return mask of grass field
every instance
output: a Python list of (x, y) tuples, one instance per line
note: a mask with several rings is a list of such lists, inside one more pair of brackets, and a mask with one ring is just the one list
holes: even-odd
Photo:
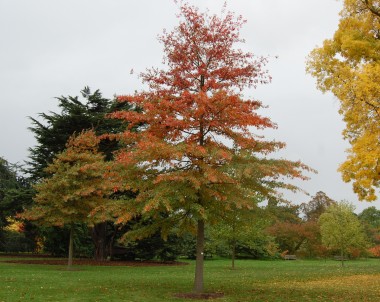
[[(213, 301), (224, 302), (273, 301), (380, 301), (380, 260), (373, 260), (348, 261), (342, 269), (338, 261), (306, 261), (301, 260), (293, 261), (255, 261), (245, 260), (237, 261), (235, 270), (230, 270), (230, 260), (210, 260), (205, 262), (205, 287), (207, 292), (224, 292), (224, 297)], [(64, 266), (12, 264), (0, 262), (0, 302), (27, 301), (123, 301), (134, 302), (183, 301), (184, 299), (174, 298), (172, 294), (190, 292), (192, 288), (194, 266), (193, 262), (186, 266), (160, 267), (126, 267), (80, 266), (74, 271), (67, 271)]]

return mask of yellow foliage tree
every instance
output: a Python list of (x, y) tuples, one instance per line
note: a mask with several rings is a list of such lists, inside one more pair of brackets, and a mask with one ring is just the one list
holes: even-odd
[(351, 143), (351, 148), (347, 150), (348, 154), (347, 160), (340, 166), (339, 170), (342, 174), (343, 180), (347, 182), (353, 181), (353, 190), (361, 200), (373, 201), (377, 199), (376, 190), (380, 184), (380, 165), (379, 161), (380, 149), (380, 44), (380, 1), (372, 0), (345, 0), (338, 29), (332, 39), (325, 40), (322, 47), (318, 47), (311, 52), (307, 62), (307, 72), (316, 78), (318, 88), (324, 92), (331, 91), (340, 101), (340, 112), (343, 116), (346, 126), (342, 135)]
[(332, 205), (320, 216), (319, 221), (322, 239), (323, 244), (330, 248), (339, 250), (340, 254), (341, 265), (344, 266), (344, 257), (349, 248), (355, 247), (364, 248), (367, 244), (363, 228), (357, 216), (353, 213), (354, 209), (353, 205), (345, 201), (340, 202)]
[(86, 223), (90, 225), (107, 220), (107, 208), (109, 204), (107, 196), (111, 193), (113, 184), (110, 177), (105, 177), (107, 169), (107, 165), (102, 154), (97, 151), (99, 142), (99, 139), (93, 131), (86, 131), (77, 136), (72, 136), (69, 140), (64, 151), (56, 156), (53, 162), (44, 170), (51, 176), (44, 179), (35, 186), (37, 193), (34, 199), (35, 202), (31, 209), (24, 212), (22, 216), (27, 219), (35, 221), (43, 225), (56, 226), (62, 226), (66, 225), (70, 226), (70, 238), (69, 247), (68, 268), (70, 269), (72, 265), (73, 255), (73, 232), (75, 223)]

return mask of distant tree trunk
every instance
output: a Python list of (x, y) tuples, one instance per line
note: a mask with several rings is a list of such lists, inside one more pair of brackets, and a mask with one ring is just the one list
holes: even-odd
[(107, 222), (103, 222), (101, 223), (95, 224), (93, 228), (92, 235), (93, 241), (95, 246), (94, 259), (98, 261), (102, 261), (106, 260), (107, 256), (107, 243), (106, 245), (107, 237)]
[(204, 225), (205, 223), (203, 219), (198, 219), (197, 232), (196, 253), (196, 266), (195, 270), (194, 291), (196, 293), (202, 293), (203, 291), (203, 279), (204, 257), (204, 245), (205, 237), (204, 235), (205, 229)]
[(70, 270), (72, 269), (73, 259), (73, 243), (74, 227), (72, 224), (70, 228), (69, 243), (69, 247), (68, 264), (68, 270)]
[(343, 268), (344, 264), (344, 252), (342, 248), (341, 250), (341, 265)]
[(305, 242), (306, 238), (302, 238), (296, 245), (292, 251), (291, 250), (292, 254), (294, 254), (300, 249), (301, 245)]
[(232, 226), (232, 232), (233, 236), (232, 245), (232, 269), (235, 269), (235, 265), (236, 251), (236, 226), (235, 222), (236, 222), (234, 219)]
[(233, 271), (235, 269), (235, 265), (236, 251), (236, 240), (233, 240), (232, 249), (232, 267)]

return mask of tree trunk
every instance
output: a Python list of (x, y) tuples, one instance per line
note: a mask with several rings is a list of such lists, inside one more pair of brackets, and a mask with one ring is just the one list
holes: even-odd
[(70, 270), (72, 269), (73, 259), (73, 241), (74, 227), (72, 224), (70, 228), (69, 243), (69, 247), (68, 264), (68, 270)]
[(117, 232), (114, 228), (113, 230), (107, 241), (106, 245), (106, 249), (107, 257), (109, 257), (109, 260), (113, 259), (113, 247), (115, 239), (116, 234), (117, 236)]
[(299, 249), (306, 239), (307, 238), (302, 238), (297, 244), (291, 252), (292, 254), (296, 254), (296, 253)]
[(341, 250), (341, 265), (343, 268), (344, 264), (344, 253), (342, 248)]
[(234, 271), (235, 267), (236, 250), (236, 220), (235, 222), (236, 216), (235, 218), (232, 225), (232, 232), (233, 236), (232, 245), (232, 268)]
[(235, 265), (236, 251), (236, 242), (234, 239), (232, 247), (232, 267), (233, 271), (235, 269)]
[(98, 261), (102, 261), (106, 260), (107, 256), (107, 249), (106, 251), (107, 243), (106, 245), (107, 237), (107, 222), (103, 222), (94, 225), (92, 233), (92, 236), (95, 247), (94, 259)]
[(198, 221), (197, 232), (196, 254), (196, 266), (195, 271), (194, 288), (194, 292), (197, 293), (202, 293), (203, 291), (203, 278), (204, 256), (204, 224), (205, 224), (203, 219), (199, 219)]

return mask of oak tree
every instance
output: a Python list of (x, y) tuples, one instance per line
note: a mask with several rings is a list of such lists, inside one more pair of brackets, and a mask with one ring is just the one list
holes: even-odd
[(112, 191), (112, 183), (111, 178), (105, 176), (107, 173), (107, 167), (102, 154), (98, 152), (99, 139), (93, 131), (86, 131), (77, 136), (72, 136), (67, 143), (67, 149), (57, 155), (53, 161), (44, 171), (52, 176), (42, 179), (35, 187), (37, 193), (34, 199), (35, 202), (31, 208), (21, 215), (25, 218), (37, 222), (43, 225), (64, 227), (62, 226), (70, 226), (69, 256), (68, 259), (68, 267), (71, 268), (73, 255), (73, 237), (74, 225), (77, 223), (84, 223), (89, 225), (109, 219), (107, 209), (107, 197)]
[(344, 181), (353, 183), (353, 190), (361, 200), (373, 201), (377, 198), (376, 191), (380, 183), (380, 164), (379, 160), (380, 152), (379, 136), (380, 132), (380, 75), (380, 2), (376, 0), (345, 0), (338, 28), (333, 37), (324, 41), (322, 46), (315, 49), (310, 54), (307, 65), (307, 71), (316, 78), (318, 88), (324, 92), (330, 91), (340, 100), (340, 111), (346, 124), (343, 134), (344, 138), (351, 144), (346, 161), (339, 168)]
[[(165, 67), (149, 69), (140, 76), (149, 89), (139, 93), (119, 97), (120, 102), (125, 102), (140, 110), (115, 112), (112, 116), (130, 122), (129, 127), (141, 126), (138, 133), (127, 132), (109, 137), (121, 140), (125, 147), (116, 157), (127, 187), (138, 192), (138, 196), (129, 203), (128, 215), (119, 218), (119, 222), (130, 219), (131, 210), (154, 218), (164, 237), (175, 224), (180, 229), (193, 229), (197, 236), (194, 293), (203, 292), (203, 264), (205, 223), (211, 223), (224, 212), (236, 209), (254, 207), (258, 200), (270, 197), (279, 198), (277, 188), (296, 190), (294, 186), (285, 183), (284, 178), (303, 178), (302, 171), (308, 168), (301, 163), (280, 159), (268, 159), (267, 155), (283, 147), (283, 143), (268, 141), (253, 131), (277, 127), (270, 119), (262, 116), (257, 112), (264, 106), (258, 100), (244, 98), (242, 89), (255, 87), (261, 83), (267, 83), (271, 80), (264, 67), (267, 60), (237, 48), (243, 41), (238, 34), (246, 20), (227, 11), (222, 17), (201, 12), (195, 7), (185, 4), (180, 7), (179, 24), (172, 32), (165, 32), (159, 37), (164, 47), (164, 59)], [(160, 219), (159, 213), (166, 213), (165, 219)]]
[[(73, 134), (92, 129), (99, 135), (106, 133), (116, 133), (125, 128), (124, 122), (106, 117), (108, 113), (121, 109), (125, 110), (129, 109), (128, 104), (118, 102), (114, 99), (105, 98), (99, 90), (92, 91), (89, 87), (84, 87), (80, 92), (80, 96), (62, 96), (56, 98), (59, 111), (41, 113), (35, 118), (30, 118), (33, 124), (29, 129), (34, 133), (37, 144), (29, 149), (30, 152), (27, 171), (35, 182), (50, 175), (44, 169), (54, 160), (55, 156), (65, 149), (68, 140)], [(92, 237), (95, 248), (94, 258), (98, 260), (105, 260), (109, 255), (107, 251), (109, 247), (113, 245), (114, 231), (110, 232), (109, 229), (114, 228), (111, 222), (104, 222), (95, 225), (92, 229)], [(99, 142), (99, 150), (105, 154), (107, 160), (112, 159), (112, 152), (118, 147), (116, 142), (104, 139)], [(53, 239), (58, 237), (56, 232), (53, 229), (54, 234)]]

